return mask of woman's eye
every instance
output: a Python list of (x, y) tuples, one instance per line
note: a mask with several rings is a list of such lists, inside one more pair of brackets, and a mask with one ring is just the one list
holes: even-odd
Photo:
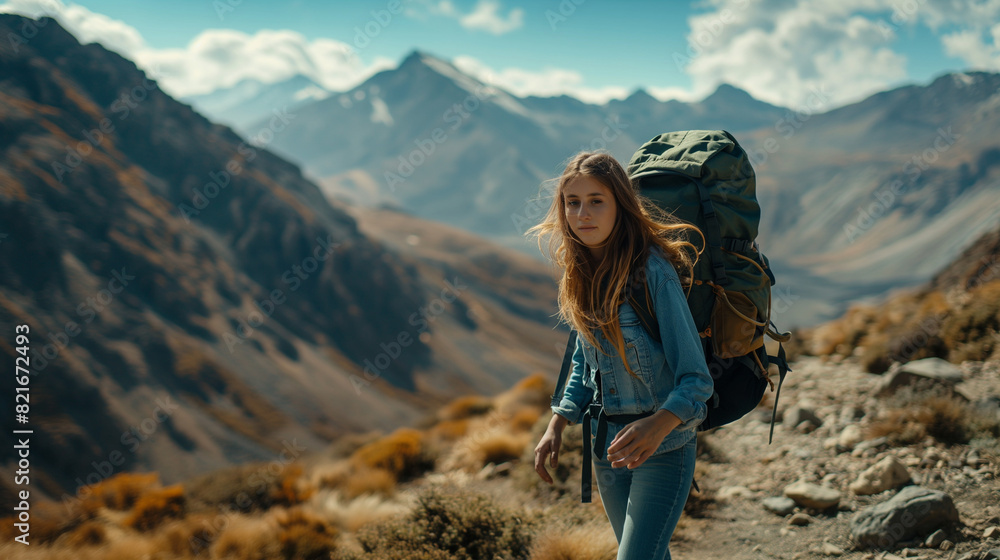
[(576, 200), (570, 200), (572, 201), (568, 201), (567, 204), (569, 206), (574, 206), (578, 203), (577, 202)]
[(601, 204), (603, 201), (599, 199), (595, 199), (593, 202), (593, 204), (598, 205), (596, 204)]

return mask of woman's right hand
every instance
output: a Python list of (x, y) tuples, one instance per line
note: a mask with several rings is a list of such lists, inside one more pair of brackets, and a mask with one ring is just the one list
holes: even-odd
[(553, 480), (545, 466), (546, 459), (549, 459), (550, 465), (553, 469), (557, 467), (558, 461), (558, 455), (561, 444), (562, 431), (569, 422), (566, 418), (554, 413), (549, 425), (534, 451), (535, 457), (535, 470), (543, 481), (552, 484)]

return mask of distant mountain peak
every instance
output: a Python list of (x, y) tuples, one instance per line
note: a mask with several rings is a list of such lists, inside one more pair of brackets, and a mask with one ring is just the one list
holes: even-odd
[(753, 96), (746, 91), (730, 84), (726, 83), (722, 83), (717, 87), (715, 91), (704, 99), (703, 102), (718, 101), (722, 100), (727, 101), (739, 100), (744, 101), (749, 100), (758, 101)]
[(659, 103), (660, 101), (647, 92), (644, 88), (638, 88), (625, 99), (625, 101), (630, 102), (654, 102)]

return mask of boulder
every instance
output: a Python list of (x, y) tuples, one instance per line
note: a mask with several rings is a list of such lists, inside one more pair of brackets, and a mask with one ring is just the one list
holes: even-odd
[(876, 392), (876, 396), (882, 398), (890, 396), (903, 387), (915, 385), (930, 386), (935, 385), (940, 386), (953, 390), (957, 384), (963, 381), (963, 375), (960, 369), (952, 364), (939, 358), (927, 358), (910, 362), (897, 368), (891, 369)]
[(784, 495), (793, 500), (802, 507), (824, 510), (838, 505), (841, 497), (840, 492), (832, 488), (803, 481), (799, 481), (787, 486), (784, 490)]
[(951, 497), (945, 493), (916, 486), (905, 487), (890, 500), (858, 512), (851, 521), (851, 536), (860, 548), (890, 548), (898, 542), (929, 533), (959, 520), (959, 515)]
[(911, 480), (910, 474), (905, 466), (894, 456), (887, 456), (863, 472), (850, 486), (850, 490), (857, 495), (871, 495), (895, 488)]

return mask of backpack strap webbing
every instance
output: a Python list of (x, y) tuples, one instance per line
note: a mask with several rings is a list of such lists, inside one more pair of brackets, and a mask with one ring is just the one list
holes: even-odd
[(572, 358), (575, 348), (577, 336), (576, 329), (570, 331), (570, 334), (564, 354), (559, 376), (555, 390), (551, 397), (550, 403), (552, 407), (558, 406), (562, 398), (562, 391), (567, 380), (570, 368), (572, 364)]
[(658, 323), (649, 289), (648, 283), (643, 282), (643, 289), (640, 296), (641, 299), (637, 299), (632, 289), (636, 283), (629, 283), (628, 301), (638, 316), (640, 321), (647, 332), (658, 344), (662, 342), (660, 335)]
[(785, 352), (783, 347), (779, 342), (779, 347), (777, 356), (768, 356), (769, 362), (774, 363), (779, 367), (779, 380), (776, 391), (771, 420), (768, 443), (770, 444), (772, 440), (778, 402), (780, 395), (780, 390), (783, 382), (788, 371), (792, 371), (788, 365)]

